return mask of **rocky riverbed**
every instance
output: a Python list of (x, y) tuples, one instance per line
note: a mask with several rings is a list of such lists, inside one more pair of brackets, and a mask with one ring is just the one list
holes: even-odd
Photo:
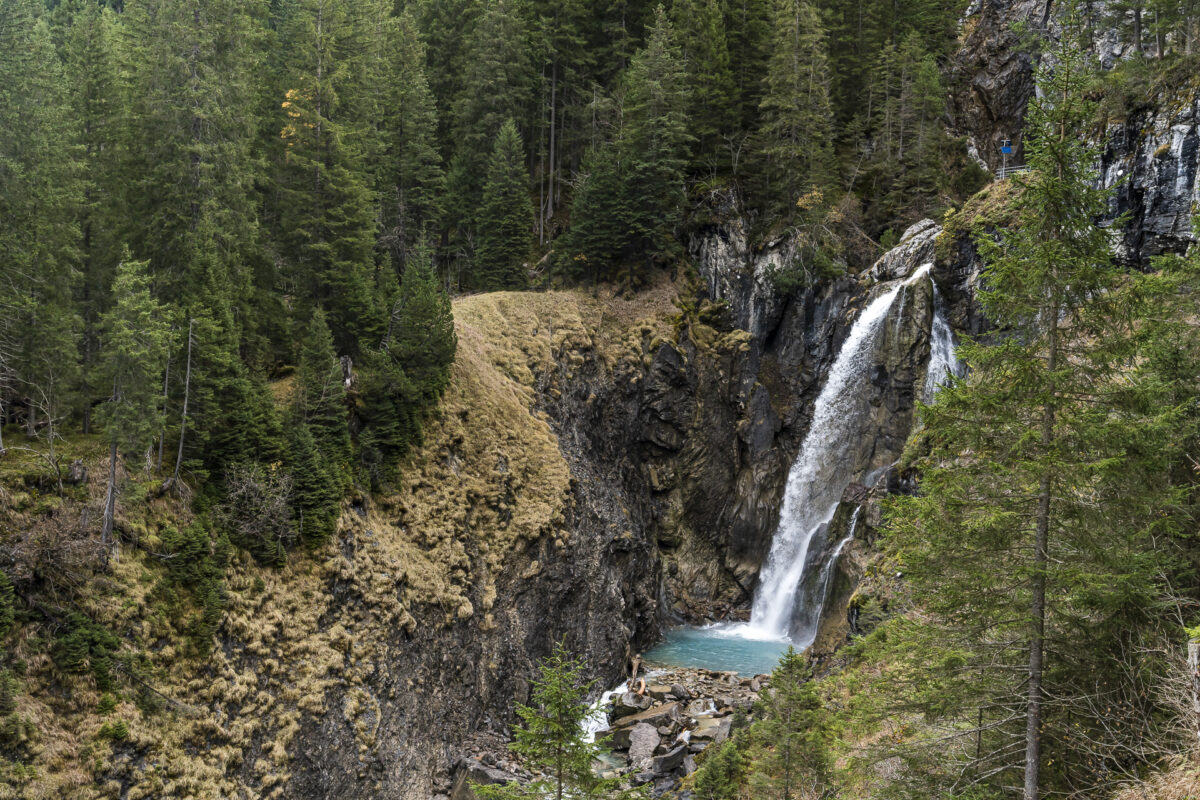
[[(706, 749), (727, 740), (736, 728), (752, 720), (755, 704), (769, 680), (769, 675), (742, 676), (737, 673), (685, 668), (652, 668), (611, 696), (606, 715), (607, 726), (597, 731), (597, 738), (605, 743), (610, 753), (594, 766), (601, 775), (620, 776), (629, 785), (646, 785), (655, 798), (678, 791), (683, 780), (697, 769), (699, 758)], [(472, 783), (488, 784), (531, 780), (534, 776), (512, 757), (502, 736), (478, 737), (467, 743), (439, 800), (473, 800)]]

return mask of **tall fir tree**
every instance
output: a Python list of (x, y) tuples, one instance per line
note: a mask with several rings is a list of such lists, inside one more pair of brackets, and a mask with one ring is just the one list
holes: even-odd
[(124, 107), (118, 84), (118, 65), (114, 45), (114, 14), (101, 5), (88, 2), (74, 9), (64, 36), (63, 61), (72, 103), (79, 121), (83, 155), (84, 196), (80, 219), (80, 278), (76, 286), (76, 305), (80, 312), (81, 331), (79, 336), (80, 372), (79, 395), (83, 431), (89, 434), (92, 403), (103, 395), (104, 388), (96, 383), (100, 345), (99, 320), (111, 301), (109, 292), (116, 264), (119, 259), (118, 236), (123, 217), (119, 150)]
[(695, 138), (690, 134), (687, 113), (690, 101), (684, 64), (671, 23), (662, 5), (657, 8), (653, 27), (648, 31), (646, 46), (634, 57), (625, 79), (624, 128), (622, 135), (623, 201), (628, 210), (632, 236), (627, 245), (627, 258), (642, 253), (645, 265), (673, 259), (681, 253), (677, 232), (683, 218), (687, 156)]
[[(1094, 110), (1086, 95), (1091, 75), (1090, 58), (1079, 45), (1082, 27), (1077, 5), (1065, 9), (1063, 37), (1038, 71), (1039, 95), (1031, 106), (1025, 143), (1031, 172), (1020, 180), (1012, 210), (1016, 223), (994, 239), (979, 239), (985, 266), (980, 298), (988, 318), (1000, 325), (994, 343), (970, 342), (959, 351), (972, 376), (942, 392), (923, 418), (931, 434), (929, 455), (921, 460), (921, 496), (896, 500), (889, 523), (922, 607), (933, 619), (916, 677), (920, 688), (905, 701), (969, 746), (954, 750), (959, 763), (945, 764), (946, 740), (931, 738), (934, 767), (927, 790), (975, 781), (996, 790), (1022, 784), (1026, 800), (1060, 792), (1099, 792), (1114, 766), (1130, 755), (1129, 738), (1115, 717), (1143, 699), (1119, 696), (1128, 668), (1128, 639), (1163, 602), (1177, 534), (1186, 523), (1185, 488), (1165, 478), (1165, 465), (1187, 463), (1178, 443), (1191, 438), (1183, 412), (1162, 394), (1165, 384), (1140, 370), (1139, 321), (1148, 313), (1142, 276), (1125, 274), (1114, 265), (1107, 231), (1094, 222), (1105, 214), (1108, 192), (1097, 188), (1095, 151), (1083, 136)], [(1070, 768), (1070, 751), (1082, 747), (1110, 751), (1084, 770)]]
[(825, 729), (820, 699), (813, 683), (811, 669), (803, 656), (789, 647), (772, 674), (770, 686), (763, 694), (761, 718), (752, 730), (755, 757), (749, 772), (748, 782), (758, 796), (775, 797), (785, 800), (814, 800), (825, 796), (828, 767), (825, 740)]
[(357, 70), (365, 68), (367, 53), (360, 49), (359, 13), (363, 10), (360, 0), (288, 0), (281, 8), (281, 43), (286, 55), (280, 69), (280, 84), (286, 87), (280, 100), (281, 120), (279, 178), (284, 250), (287, 263), (285, 280), (303, 299), (298, 310), (303, 312), (315, 306), (325, 309), (339, 352), (353, 355), (380, 340), (382, 317), (372, 291), (375, 278), (374, 248), (378, 205), (372, 177), (365, 159), (364, 144), (372, 120), (355, 114), (354, 104), (342, 102), (363, 96), (363, 87), (356, 86)]
[(301, 344), (298, 371), (298, 382), (296, 400), (298, 416), (301, 423), (307, 425), (331, 472), (338, 472), (350, 462), (350, 444), (345, 386), (341, 364), (334, 349), (333, 339), (323, 312), (318, 309), (314, 313)]
[(809, 0), (775, 0), (771, 54), (764, 82), (764, 93), (760, 106), (761, 118), (757, 146), (761, 161), (762, 197), (765, 205), (777, 214), (787, 217), (799, 199), (814, 188), (825, 189), (833, 179), (832, 112), (829, 99), (830, 79), (824, 31), (818, 11)]
[(689, 100), (688, 114), (689, 128), (696, 140), (692, 171), (706, 175), (732, 173), (732, 166), (726, 138), (736, 133), (739, 111), (722, 4), (719, 0), (673, 0), (671, 17), (686, 71)]
[(484, 290), (513, 289), (525, 288), (527, 281), (525, 265), (532, 248), (532, 236), (534, 216), (528, 188), (528, 174), (524, 166), (522, 138), (514, 122), (509, 118), (500, 129), (488, 164), (483, 196), (476, 220), (478, 247), (471, 283), (473, 287)]
[(0, 405), (0, 418), (18, 401), (24, 408), (27, 434), (45, 436), (53, 444), (59, 426), (70, 409), (78, 378), (78, 360), (75, 344), (79, 324), (72, 297), (78, 279), (79, 237), (78, 216), (83, 204), (82, 153), (78, 145), (78, 124), (46, 21), (35, 19), (36, 4), (28, 0), (15, 0), (0, 7), (0, 127), (5, 133), (0, 139)]
[(159, 430), (158, 420), (161, 414), (161, 378), (166, 359), (168, 328), (161, 305), (151, 296), (147, 262), (133, 261), (127, 254), (116, 271), (112, 293), (116, 300), (102, 318), (103, 342), (102, 360), (104, 376), (111, 393), (100, 409), (100, 419), (109, 448), (109, 459), (106, 498), (102, 524), (102, 542), (107, 549), (113, 545), (113, 527), (118, 486), (117, 464), (119, 451), (140, 455), (137, 450), (148, 447)]
[(390, 24), (391, 63), (387, 86), (389, 91), (381, 124), (386, 147), (383, 157), (385, 165), (380, 171), (379, 195), (382, 207), (381, 247), (390, 254), (393, 267), (401, 272), (425, 229), (432, 229), (441, 221), (441, 195), (444, 189), (443, 168), (437, 145), (437, 109), (426, 75), (426, 49), (413, 15), (406, 10)]

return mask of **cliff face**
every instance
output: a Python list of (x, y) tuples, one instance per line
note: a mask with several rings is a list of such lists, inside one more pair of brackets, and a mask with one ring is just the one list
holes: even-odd
[(1128, 219), (1116, 244), (1117, 253), (1125, 262), (1144, 265), (1154, 255), (1184, 252), (1194, 239), (1191, 220), (1200, 198), (1200, 83), (1193, 80), (1190, 85), (1160, 94), (1106, 130), (1100, 168), (1102, 184), (1113, 191), (1109, 211), (1114, 219), (1126, 215)]

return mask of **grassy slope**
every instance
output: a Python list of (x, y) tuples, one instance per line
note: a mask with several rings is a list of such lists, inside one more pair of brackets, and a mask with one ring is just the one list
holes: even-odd
[[(267, 570), (239, 553), (228, 571), (229, 606), (221, 629), (222, 644), (204, 661), (189, 653), (163, 599), (163, 568), (155, 556), (166, 525), (185, 526), (191, 513), (181, 503), (151, 498), (155, 478), (135, 474), (121, 501), (122, 528), (138, 536), (138, 545), (124, 544), (110, 574), (91, 575), (79, 592), (82, 609), (120, 634), (129, 649), (146, 653), (152, 687), (172, 701), (166, 709), (145, 715), (134, 702), (134, 687), (123, 684), (110, 711), (90, 676), (58, 673), (49, 656), (50, 626), (27, 623), (12, 637), (16, 654), (27, 666), (18, 700), (18, 715), (32, 724), (30, 771), (0, 764), (0, 798), (117, 797), (126, 783), (130, 798), (288, 797), (289, 746), (302, 726), (326, 712), (326, 690), (337, 684), (347, 690), (341, 713), (354, 729), (360, 753), (374, 746), (375, 697), (365, 682), (380, 663), (386, 664), (391, 631), (418, 626), (417, 619), (490, 628), (495, 594), (491, 579), (521, 542), (546, 537), (567, 538), (563, 515), (570, 500), (570, 474), (545, 416), (534, 408), (539, 388), (549, 394), (593, 353), (610, 367), (645, 335), (669, 335), (674, 286), (664, 282), (632, 301), (572, 292), (477, 295), (455, 301), (459, 348), (452, 383), (421, 447), (404, 467), (401, 485), (390, 496), (373, 498), (362, 516), (348, 506), (340, 525), (340, 541), (315, 554), (294, 553), (282, 570)], [(40, 469), (30, 460), (11, 453), (0, 460), (5, 490), (0, 496), (0, 541), (35, 528), (58, 503), (17, 487), (21, 476)], [(70, 458), (84, 457), (92, 477), (63, 510), (72, 514), (97, 501), (103, 488), (103, 448), (94, 439), (69, 442)], [(352, 588), (365, 603), (345, 608), (333, 604), (327, 588), (337, 580)], [(100, 734), (102, 726), (124, 719), (130, 731), (127, 741), (113, 745)], [(487, 556), (471, 563), (468, 546)], [(483, 608), (468, 600), (476, 586)], [(248, 782), (237, 775), (244, 765), (253, 777)], [(553, 364), (553, 377), (538, 379)]]

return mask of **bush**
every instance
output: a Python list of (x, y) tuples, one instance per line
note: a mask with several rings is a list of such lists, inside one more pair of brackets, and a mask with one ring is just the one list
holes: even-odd
[(265, 467), (256, 463), (236, 465), (230, 469), (225, 482), (225, 501), (214, 510), (214, 519), (228, 534), (229, 541), (248, 550), (260, 563), (280, 567), (286, 558), (286, 551), (295, 542), (296, 534), (291, 522), (290, 503), (292, 488), (292, 478), (275, 466)]

